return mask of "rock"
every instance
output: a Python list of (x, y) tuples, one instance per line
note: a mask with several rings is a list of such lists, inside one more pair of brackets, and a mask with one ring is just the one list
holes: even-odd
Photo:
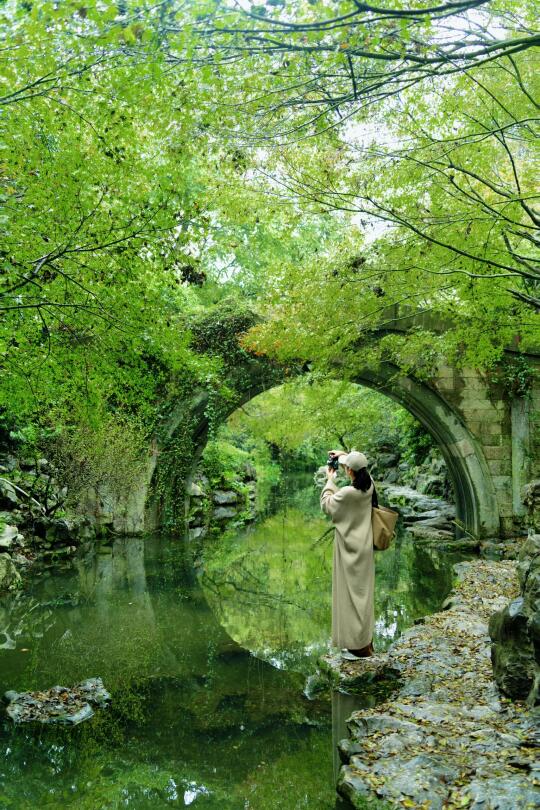
[(87, 701), (99, 707), (104, 707), (110, 700), (110, 694), (105, 688), (102, 679), (98, 677), (90, 678), (78, 684), (75, 688)]
[(426, 512), (412, 513), (404, 517), (404, 522), (406, 525), (418, 522), (422, 522), (428, 520), (443, 520), (449, 522), (451, 522), (455, 514), (455, 508), (449, 504), (443, 504), (440, 508), (427, 510)]
[(201, 486), (192, 481), (187, 488), (187, 493), (192, 497), (199, 498), (204, 497), (205, 493)]
[(203, 526), (199, 526), (197, 527), (193, 527), (188, 530), (188, 540), (192, 541), (193, 540), (201, 538), (201, 539), (205, 537), (207, 533), (207, 528)]
[(443, 529), (420, 522), (408, 527), (408, 531), (414, 536), (416, 542), (424, 546), (456, 551), (474, 551), (478, 549), (478, 541), (469, 537), (456, 538), (453, 531)]
[(344, 795), (353, 798), (355, 793), (366, 796), (372, 789), (373, 784), (380, 777), (380, 783), (377, 787), (377, 796), (392, 802), (400, 802), (406, 798), (414, 807), (429, 806), (430, 810), (442, 810), (449, 795), (449, 784), (459, 776), (458, 768), (449, 765), (442, 756), (421, 754), (411, 758), (397, 755), (385, 759), (384, 764), (377, 762), (369, 769), (359, 756), (353, 756), (349, 765), (342, 768), (337, 789)]
[(397, 454), (393, 453), (379, 453), (376, 457), (376, 463), (377, 469), (387, 469), (395, 467), (399, 459)]
[(212, 515), (214, 519), (218, 520), (224, 520), (232, 518), (236, 516), (237, 512), (236, 508), (232, 507), (218, 507), (213, 510)]
[(0, 478), (0, 508), (11, 509), (17, 506), (19, 501), (16, 491), (13, 485), (8, 481)]
[(516, 810), (520, 808), (532, 808), (540, 806), (540, 790), (528, 779), (519, 773), (514, 776), (506, 777), (495, 777), (485, 780), (473, 780), (468, 787), (466, 795), (470, 800), (468, 808), (476, 810), (487, 810), (492, 807), (498, 810)]
[(324, 676), (318, 669), (317, 672), (308, 676), (305, 683), (303, 693), (310, 701), (317, 695), (328, 690), (329, 685), (327, 677)]
[(76, 537), (77, 531), (74, 523), (65, 519), (57, 519), (52, 521), (49, 528), (50, 538), (54, 542), (65, 544), (72, 542), (75, 537)]
[(523, 489), (522, 496), (522, 500), (527, 508), (529, 517), (528, 522), (534, 532), (540, 532), (540, 480), (534, 480), (526, 485)]
[(540, 535), (532, 535), (522, 547), (517, 567), (521, 594), (504, 608), (491, 617), (489, 625), (489, 633), (492, 640), (491, 655), (495, 678), (502, 691), (514, 699), (526, 700), (533, 705), (540, 702), (540, 613)]
[(380, 692), (391, 693), (395, 688), (400, 675), (400, 667), (396, 664), (390, 665), (386, 655), (378, 655), (352, 662), (344, 661), (339, 654), (322, 656), (319, 660), (320, 667), (319, 676), (326, 677), (327, 685), (347, 693), (361, 691), (364, 695), (373, 690), (374, 686)]
[(454, 533), (451, 531), (438, 528), (430, 525), (426, 525), (423, 523), (416, 523), (407, 530), (416, 538), (432, 540), (436, 541), (439, 540), (454, 540)]
[(238, 502), (238, 493), (233, 491), (216, 490), (213, 494), (212, 498), (215, 504), (222, 505), (234, 503)]
[(43, 556), (51, 561), (57, 560), (68, 557), (74, 554), (77, 550), (77, 546), (66, 545), (62, 545), (51, 549), (47, 549), (42, 552)]
[(13, 590), (19, 586), (21, 582), (21, 577), (15, 565), (9, 555), (1, 554), (0, 557), (0, 592), (7, 590)]
[(513, 560), (517, 559), (524, 543), (525, 538), (513, 538), (509, 539), (491, 538), (487, 538), (480, 542), (480, 552), (482, 556), (488, 559), (494, 559)]
[(0, 532), (0, 552), (9, 550), (11, 548), (19, 534), (17, 526), (5, 525), (3, 529)]
[(94, 536), (94, 530), (89, 533), (90, 524), (86, 521), (72, 521), (65, 519), (55, 519), (42, 516), (34, 521), (33, 531), (36, 536), (47, 543), (54, 545), (70, 545), (76, 542), (81, 534), (85, 537)]
[(439, 497), (443, 497), (445, 492), (445, 482), (440, 476), (431, 474), (433, 475), (421, 475), (417, 481), (416, 487), (421, 494), (432, 495)]
[(244, 475), (243, 477), (246, 482), (256, 482), (257, 478), (257, 472), (255, 467), (251, 463), (246, 463), (244, 470)]
[(452, 525), (448, 518), (444, 515), (439, 515), (426, 518), (421, 514), (416, 516), (415, 517), (414, 526), (428, 527), (432, 527), (448, 531), (453, 535), (454, 534)]
[(7, 715), (15, 724), (35, 722), (46, 724), (59, 724), (76, 725), (92, 717), (94, 713), (92, 706), (101, 707), (106, 706), (110, 699), (110, 695), (104, 687), (101, 678), (91, 678), (72, 688), (60, 686), (55, 686), (46, 691), (17, 693), (11, 690), (5, 693), (4, 697), (8, 704), (6, 711)]
[(399, 486), (383, 482), (379, 485), (385, 499), (392, 508), (402, 511), (405, 516), (422, 513), (422, 517), (426, 518), (438, 516), (444, 514), (450, 517), (455, 516), (455, 508), (441, 499), (427, 496), (408, 486)]
[(30, 565), (31, 560), (26, 557), (22, 554), (18, 553), (15, 553), (11, 555), (12, 562), (20, 567), (24, 567)]
[(357, 717), (353, 716), (348, 722), (348, 727), (354, 740), (358, 740), (364, 737), (368, 737), (376, 733), (383, 732), (396, 731), (409, 733), (421, 730), (418, 725), (410, 721), (383, 714), (378, 716)]
[(45, 539), (48, 526), (49, 526), (50, 522), (49, 518), (43, 517), (45, 516), (40, 516), (34, 520), (33, 527), (33, 532), (36, 538)]
[(2, 466), (6, 468), (10, 472), (18, 468), (18, 461), (16, 457), (12, 455), (8, 455), (3, 458), (1, 462)]

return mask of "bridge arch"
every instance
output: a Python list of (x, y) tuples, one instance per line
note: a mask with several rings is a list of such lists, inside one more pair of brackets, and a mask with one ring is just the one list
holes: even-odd
[[(434, 387), (405, 375), (392, 365), (387, 364), (376, 370), (366, 369), (358, 372), (351, 382), (368, 387), (388, 396), (410, 412), (432, 436), (446, 462), (456, 499), (456, 516), (465, 531), (478, 538), (498, 535), (500, 531), (500, 519), (499, 508), (491, 473), (481, 445), (458, 412)], [(208, 440), (209, 428), (207, 413), (208, 395), (203, 390), (194, 395), (189, 407), (191, 436), (193, 444), (193, 463), (188, 476), (192, 474)], [(239, 397), (222, 416), (223, 421), (236, 409), (263, 392), (282, 383), (283, 377), (277, 379), (275, 374), (260, 374), (260, 365), (252, 375), (243, 374)], [(175, 432), (185, 430), (185, 410), (181, 409), (172, 419), (167, 434), (174, 438)], [(160, 526), (160, 508), (154, 504), (152, 516), (145, 522)]]

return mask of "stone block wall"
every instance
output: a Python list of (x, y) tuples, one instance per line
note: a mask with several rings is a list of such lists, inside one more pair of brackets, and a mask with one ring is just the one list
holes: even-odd
[[(523, 501), (523, 488), (532, 479), (540, 477), (540, 383), (536, 380), (529, 396), (510, 399), (504, 396), (501, 386), (491, 386), (486, 379), (473, 369), (458, 370), (448, 367), (442, 367), (434, 381), (434, 387), (450, 406), (457, 412), (474, 439), (474, 452), (482, 454), (489, 476), (483, 483), (483, 487), (492, 487), (498, 505), (501, 536), (512, 536), (526, 531), (525, 508)], [(540, 357), (537, 368), (540, 373)]]

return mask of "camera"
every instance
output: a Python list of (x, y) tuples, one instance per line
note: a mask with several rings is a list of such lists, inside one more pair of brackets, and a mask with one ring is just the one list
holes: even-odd
[(327, 466), (331, 468), (332, 470), (336, 471), (338, 470), (339, 460), (339, 456), (337, 455), (329, 454), (327, 462)]

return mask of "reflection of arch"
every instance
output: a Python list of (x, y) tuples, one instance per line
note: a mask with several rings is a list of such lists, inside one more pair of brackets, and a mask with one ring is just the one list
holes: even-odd
[[(366, 370), (358, 373), (352, 381), (371, 388), (388, 396), (406, 408), (432, 435), (446, 462), (455, 493), (457, 517), (467, 531), (479, 537), (499, 534), (500, 527), (499, 510), (493, 482), (481, 445), (468, 428), (462, 418), (435, 389), (402, 374), (392, 365), (387, 364), (375, 370)], [(208, 425), (204, 407), (206, 399), (203, 393), (195, 400), (196, 406), (192, 409), (193, 425), (192, 435), (195, 443), (194, 466), (206, 444), (208, 434)], [(247, 376), (238, 400), (231, 411), (278, 383), (275, 377), (265, 380), (263, 375)]]

